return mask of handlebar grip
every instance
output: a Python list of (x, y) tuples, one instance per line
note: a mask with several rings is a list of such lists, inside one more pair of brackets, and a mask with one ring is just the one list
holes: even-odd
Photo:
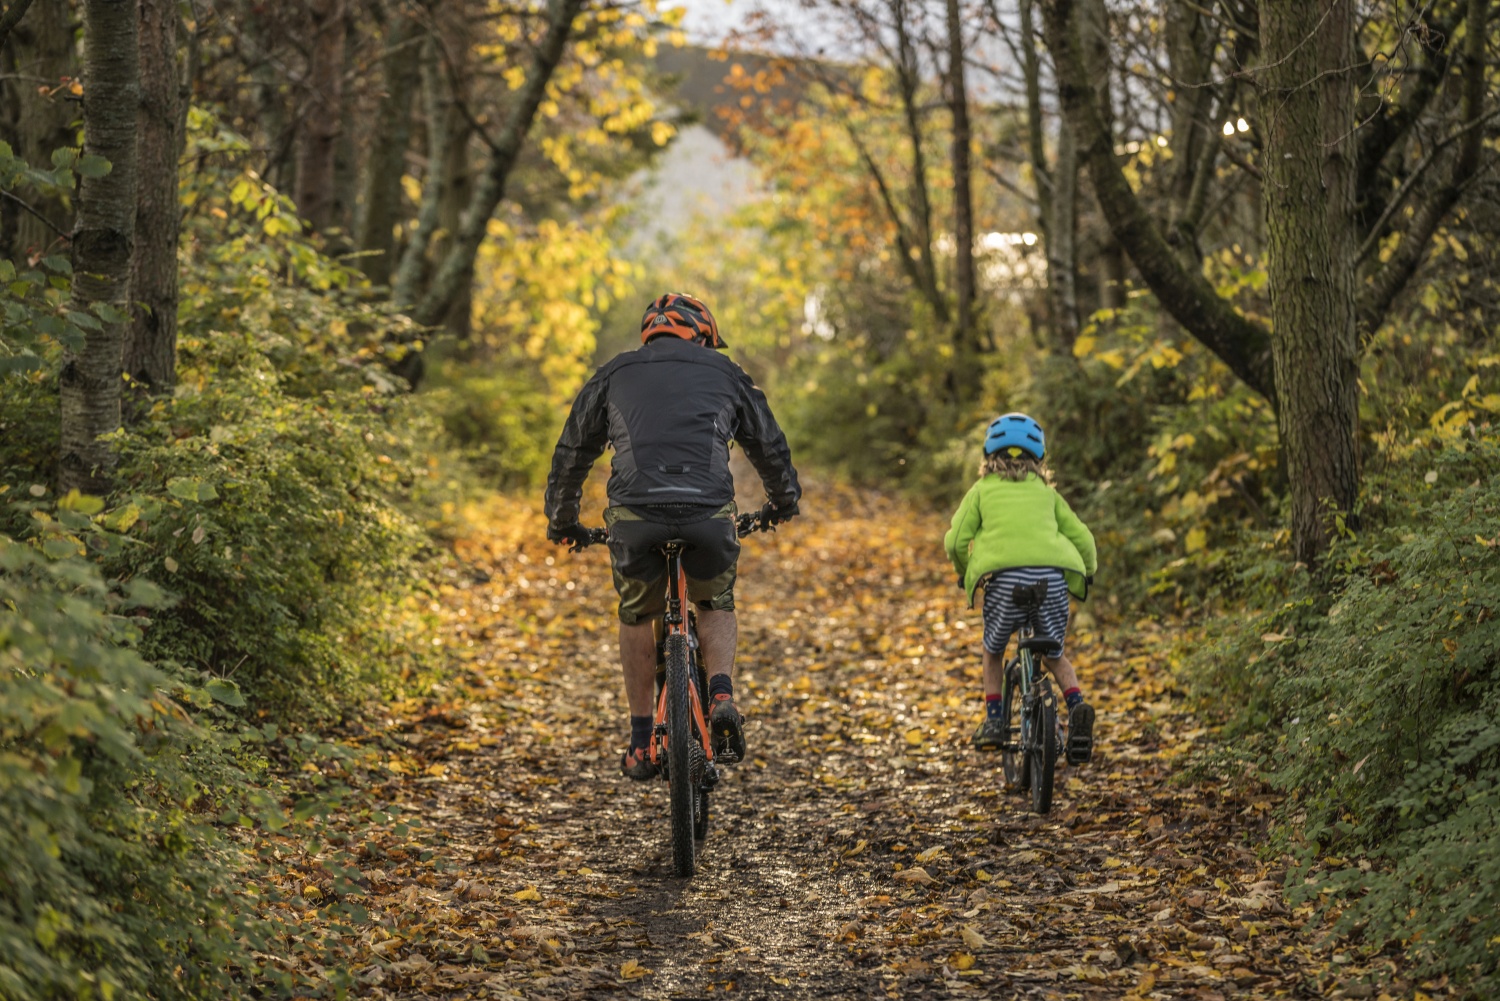
[(764, 530), (764, 525), (758, 511), (740, 515), (736, 520), (736, 531), (738, 537), (745, 537), (755, 532)]

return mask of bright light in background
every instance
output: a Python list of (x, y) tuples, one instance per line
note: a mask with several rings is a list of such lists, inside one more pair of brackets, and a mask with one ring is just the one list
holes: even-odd
[(1248, 131), (1250, 126), (1245, 117), (1241, 117), (1234, 121), (1226, 121), (1223, 125), (1223, 134), (1226, 136), (1233, 136), (1236, 132), (1243, 133)]
[(1245, 118), (1241, 117), (1237, 121), (1236, 125), (1237, 131), (1242, 133), (1248, 131), (1249, 125)]
[(1160, 147), (1165, 148), (1168, 144), (1168, 139), (1164, 136), (1158, 136), (1156, 139), (1156, 144)]
[(1223, 126), (1223, 134), (1226, 136), (1233, 136), (1235, 132), (1234, 123), (1226, 121)]
[(1028, 247), (1033, 246), (1038, 242), (1038, 235), (1032, 232), (988, 232), (981, 236), (979, 242), (982, 249), (992, 251), (1024, 245)]

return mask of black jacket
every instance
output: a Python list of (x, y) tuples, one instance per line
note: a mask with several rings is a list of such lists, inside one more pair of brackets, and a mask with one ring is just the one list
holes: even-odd
[(729, 440), (738, 441), (763, 481), (769, 498), (780, 508), (797, 504), (801, 493), (788, 445), (761, 391), (739, 366), (718, 351), (675, 337), (658, 337), (636, 350), (622, 353), (601, 367), (578, 394), (556, 447), (545, 494), (545, 512), (552, 526), (563, 527), (578, 523), (582, 486), (590, 468), (607, 444), (613, 447), (612, 471), (607, 490), (611, 504), (639, 508), (663, 504), (721, 506), (735, 499), (729, 464)]

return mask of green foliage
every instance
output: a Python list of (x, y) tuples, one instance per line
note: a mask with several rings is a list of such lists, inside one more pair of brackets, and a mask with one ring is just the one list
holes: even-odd
[[(1296, 898), (1320, 902), (1341, 929), (1361, 930), (1372, 949), (1397, 940), (1428, 968), (1463, 974), (1482, 994), (1500, 988), (1494, 941), (1500, 934), (1500, 784), (1500, 498), (1500, 440), (1485, 435), (1445, 446), (1434, 445), (1373, 477), (1362, 536), (1347, 535), (1334, 547), (1328, 576), (1281, 573), (1282, 600), (1209, 640), (1192, 668), (1203, 686), (1218, 688), (1243, 737), (1262, 757), (1269, 780), (1288, 794), (1283, 832), (1308, 868), (1294, 869), (1288, 882)], [(1247, 561), (1237, 586), (1272, 591)], [(1280, 566), (1262, 558), (1258, 574), (1269, 577)]]
[(0, 998), (188, 998), (230, 995), (229, 966), (249, 960), (231, 887), (238, 854), (199, 813), (212, 799), (188, 762), (212, 751), (215, 737), (192, 723), (180, 702), (210, 695), (173, 679), (143, 659), (137, 649), (142, 631), (165, 604), (162, 591), (139, 577), (112, 587), (66, 537), (74, 532), (93, 539), (98, 500), (73, 497), (63, 505), (37, 549), (0, 535), (0, 852), (6, 860), (0, 888)]

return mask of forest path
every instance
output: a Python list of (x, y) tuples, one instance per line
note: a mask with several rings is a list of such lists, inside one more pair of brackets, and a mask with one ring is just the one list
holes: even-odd
[(626, 782), (616, 770), (626, 731), (607, 558), (602, 548), (577, 556), (543, 544), (541, 516), (495, 502), (457, 552), (476, 572), (451, 576), (434, 606), (451, 626), (446, 645), (460, 662), (455, 681), (433, 699), (393, 707), (386, 734), (404, 746), (388, 762), (397, 772), (366, 794), (398, 807), (410, 828), (370, 822), (357, 831), (370, 911), (388, 927), (369, 936), (360, 996), (581, 998), (850, 997), (1198, 998), (1372, 996), (1380, 992), (1304, 946), (1278, 892), (1281, 876), (1252, 852), (1271, 802), (1172, 778), (1204, 731), (1171, 695), (1164, 666), (1080, 622), (1069, 642), (1098, 716), (1099, 749), (1091, 766), (1059, 769), (1054, 811), (1038, 818), (1023, 797), (1000, 792), (999, 760), (967, 746), (980, 714), (979, 615), (965, 609), (940, 554), (941, 520), (889, 499), (830, 489), (811, 492), (808, 517), (745, 541), (738, 594), (742, 642), (738, 687), (752, 756), (720, 785), (699, 873), (690, 882), (671, 877), (665, 787)]

